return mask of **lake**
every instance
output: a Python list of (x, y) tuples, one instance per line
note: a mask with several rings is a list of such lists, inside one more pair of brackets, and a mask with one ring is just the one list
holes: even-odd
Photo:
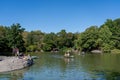
[(53, 53), (37, 53), (33, 55), (40, 57), (39, 58), (34, 60), (34, 65), (31, 66), (27, 68), (15, 71), (8, 72), (2, 73), (0, 73), (0, 80), (120, 80), (120, 54), (93, 54), (79, 55), (75, 55), (75, 57), (73, 58), (64, 58), (62, 55)]

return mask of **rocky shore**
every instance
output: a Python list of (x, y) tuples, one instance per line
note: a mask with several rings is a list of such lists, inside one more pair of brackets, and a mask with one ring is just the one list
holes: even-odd
[(33, 64), (33, 60), (29, 58), (26, 56), (22, 58), (14, 57), (10, 57), (0, 56), (0, 72), (5, 72), (15, 70), (24, 68), (29, 66)]

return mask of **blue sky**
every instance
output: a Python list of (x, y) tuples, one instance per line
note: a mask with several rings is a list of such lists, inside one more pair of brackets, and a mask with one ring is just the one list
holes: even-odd
[(23, 27), (27, 30), (25, 31), (40, 30), (43, 32), (49, 33), (50, 32), (58, 32), (63, 29), (64, 29), (68, 32), (81, 32), (85, 30), (87, 28), (93, 25), (99, 26), (105, 22), (107, 18), (108, 19), (113, 19), (120, 18), (120, 0), (0, 0), (0, 25), (9, 26), (13, 24), (14, 23), (20, 23), (22, 27)]

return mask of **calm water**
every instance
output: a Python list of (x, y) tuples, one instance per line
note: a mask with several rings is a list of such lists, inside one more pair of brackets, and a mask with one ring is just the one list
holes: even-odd
[(0, 80), (120, 80), (120, 54), (105, 54), (103, 55), (99, 54), (95, 54), (79, 55), (75, 55), (75, 57), (73, 58), (63, 58), (63, 56), (58, 54), (52, 54), (48, 53), (44, 54), (37, 53), (36, 55), (40, 58), (35, 60), (35, 64), (32, 66), (31, 67), (16, 71), (8, 72), (4, 73), (0, 73)]

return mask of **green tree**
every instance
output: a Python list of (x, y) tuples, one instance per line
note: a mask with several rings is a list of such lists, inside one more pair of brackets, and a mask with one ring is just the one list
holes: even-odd
[(61, 30), (61, 31), (57, 33), (58, 39), (57, 38), (58, 42), (58, 45), (59, 49), (64, 48), (66, 44), (67, 35), (66, 30), (62, 29), (64, 30)]
[(120, 39), (120, 18), (116, 19), (112, 22), (114, 22), (114, 28), (113, 26), (114, 30), (112, 33), (113, 33), (112, 36), (113, 34), (112, 39), (114, 43), (115, 41), (115, 45), (114, 46), (118, 49), (120, 49), (120, 41), (119, 43)]
[(86, 31), (80, 34), (77, 42), (79, 45), (80, 47), (81, 45), (80, 49), (81, 47), (81, 50), (86, 51), (90, 51), (94, 49), (98, 49), (98, 45), (96, 41), (97, 41), (99, 37), (98, 28), (97, 26), (91, 26), (91, 27), (85, 30)]
[(54, 49), (55, 48), (57, 48), (57, 35), (55, 33), (51, 32), (51, 33), (45, 35), (44, 38), (43, 43), (44, 41), (43, 50), (48, 51), (50, 51)]
[(27, 36), (26, 37), (26, 42), (27, 50), (30, 51), (40, 51), (42, 47), (44, 35), (45, 34), (40, 31), (38, 29), (37, 31), (33, 31), (29, 32)]
[(81, 52), (82, 50), (81, 43), (82, 45), (82, 33), (77, 33), (76, 38), (74, 41), (74, 45), (75, 49)]
[(22, 34), (25, 29), (23, 28), (21, 28), (20, 24), (14, 24), (9, 27), (6, 27), (6, 35), (7, 43), (10, 48), (15, 48), (15, 47), (19, 48), (20, 51), (24, 51), (25, 50), (24, 43), (23, 39)]
[(103, 51), (108, 52), (114, 47), (114, 45), (113, 41), (111, 41), (112, 32), (110, 30), (108, 26), (105, 25), (101, 27), (99, 31), (99, 37), (101, 40), (101, 46)]
[(69, 34), (68, 32), (66, 38), (66, 42), (65, 46), (69, 48), (71, 47), (71, 49), (74, 45), (74, 38), (75, 38), (73, 33), (69, 32)]
[(114, 20), (108, 19), (107, 20), (105, 23), (105, 24), (102, 25), (108, 26), (108, 27), (112, 33), (111, 40), (112, 42), (113, 40), (114, 46), (115, 48), (120, 49), (120, 42), (119, 44), (120, 38), (120, 18)]
[(9, 50), (9, 49), (6, 43), (7, 41), (5, 36), (6, 32), (5, 26), (0, 26), (0, 50), (1, 52)]

